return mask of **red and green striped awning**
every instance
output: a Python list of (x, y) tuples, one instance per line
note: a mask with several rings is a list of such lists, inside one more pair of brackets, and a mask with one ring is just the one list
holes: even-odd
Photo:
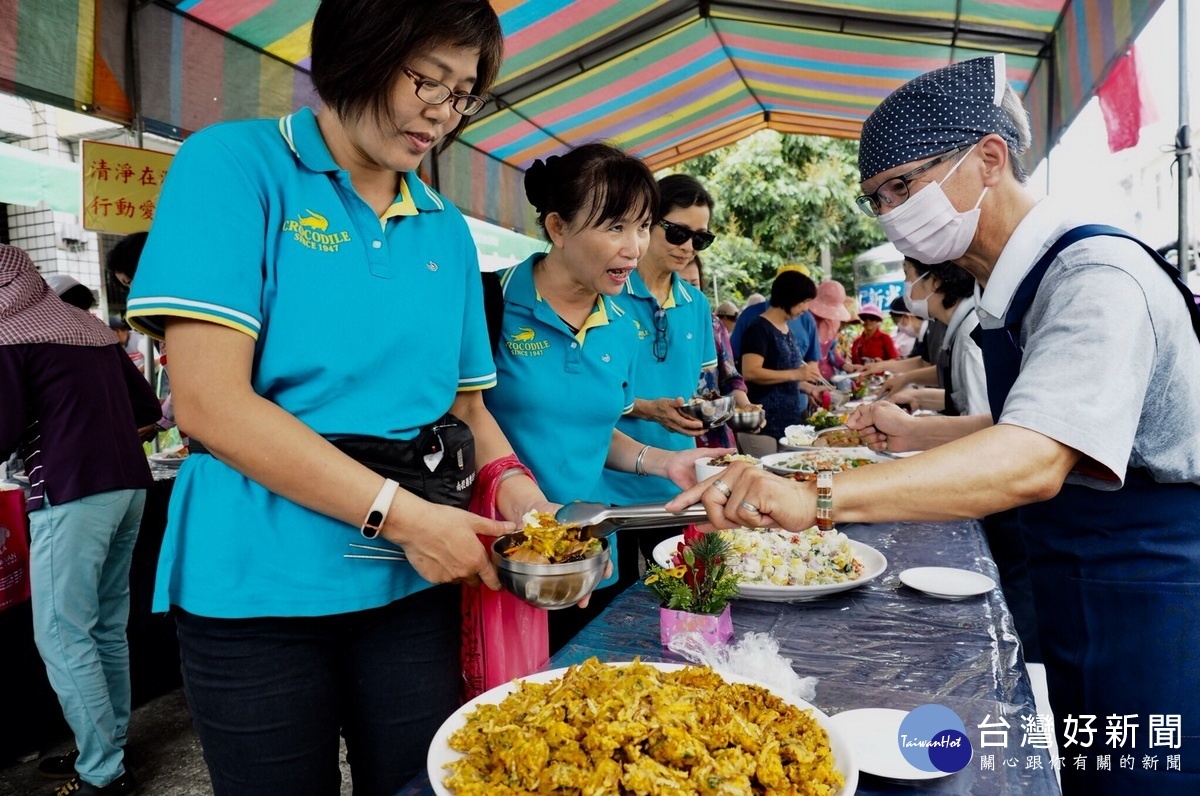
[[(531, 220), (520, 192), (520, 171), (533, 160), (590, 140), (607, 139), (628, 148), (661, 168), (765, 129), (855, 138), (866, 115), (893, 89), (924, 70), (984, 54), (1006, 52), (1010, 81), (1026, 100), (1035, 128), (1035, 160), (1045, 156), (1163, 0), (709, 0), (492, 0), (505, 30), (507, 58), (491, 103), (438, 167), (439, 184), (467, 212), (512, 227), (527, 229)], [(306, 69), (311, 18), (318, 0), (159, 0), (137, 11), (142, 114), (149, 128), (179, 136), (221, 119), (280, 114), (314, 100)], [(0, 89), (71, 106), (127, 123), (132, 109), (125, 72), (126, 0), (0, 0)]]

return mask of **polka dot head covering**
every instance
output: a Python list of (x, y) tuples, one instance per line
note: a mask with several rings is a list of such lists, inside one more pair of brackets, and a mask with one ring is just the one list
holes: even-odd
[(922, 74), (895, 90), (868, 117), (862, 128), (859, 155), (860, 180), (865, 181), (882, 172), (903, 164), (937, 155), (957, 147), (975, 143), (990, 133), (1000, 134), (1014, 150), (1020, 145), (1018, 129), (1000, 107), (1005, 88), (1005, 56), (1001, 54), (957, 63)]

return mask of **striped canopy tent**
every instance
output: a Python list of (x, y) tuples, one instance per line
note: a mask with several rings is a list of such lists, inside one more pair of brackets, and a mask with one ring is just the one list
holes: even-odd
[[(607, 139), (644, 157), (653, 167), (667, 167), (764, 129), (857, 138), (863, 119), (889, 92), (924, 70), (998, 51), (1007, 54), (1008, 78), (1024, 99), (1034, 122), (1034, 162), (1046, 155), (1163, 0), (740, 0), (492, 0), (505, 30), (507, 57), (490, 104), (431, 170), (439, 188), (467, 213), (514, 229), (532, 230), (532, 217), (522, 194), (520, 174), (533, 160), (590, 140)], [(315, 101), (307, 74), (310, 22), (318, 0), (0, 0), (0, 88), (129, 123), (138, 109), (145, 128), (178, 137), (218, 120), (280, 114)], [(132, 53), (139, 68), (127, 68)]]

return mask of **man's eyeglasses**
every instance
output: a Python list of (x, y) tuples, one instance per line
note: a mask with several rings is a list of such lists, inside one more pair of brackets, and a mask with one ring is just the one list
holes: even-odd
[(715, 235), (707, 231), (694, 231), (687, 227), (664, 220), (659, 220), (658, 224), (663, 230), (667, 242), (672, 245), (683, 245), (690, 237), (694, 251), (701, 251), (711, 246), (715, 239)]
[(667, 312), (660, 307), (655, 310), (653, 317), (653, 322), (655, 330), (655, 338), (653, 344), (653, 353), (657, 361), (661, 362), (665, 361), (667, 354)]
[(452, 99), (452, 108), (463, 116), (470, 116), (479, 112), (486, 104), (487, 100), (482, 97), (465, 93), (457, 93), (443, 83), (415, 72), (404, 66), (403, 71), (415, 84), (415, 91), (418, 98), (430, 105), (440, 105), (447, 101)]
[(858, 196), (855, 201), (860, 210), (868, 216), (877, 217), (883, 206), (895, 207), (904, 203), (910, 196), (909, 182), (917, 176), (950, 159), (970, 146), (964, 145), (945, 152), (915, 169), (886, 181), (872, 194)]

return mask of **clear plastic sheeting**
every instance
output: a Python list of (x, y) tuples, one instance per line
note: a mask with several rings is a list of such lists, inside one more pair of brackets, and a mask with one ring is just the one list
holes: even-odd
[[(779, 642), (779, 654), (790, 659), (798, 676), (818, 678), (815, 705), (830, 714), (861, 708), (911, 709), (931, 702), (951, 708), (963, 719), (975, 755), (964, 770), (942, 779), (902, 785), (863, 775), (857, 793), (1058, 794), (1049, 751), (1022, 745), (1022, 718), (1036, 715), (1032, 691), (1011, 617), (999, 587), (988, 594), (955, 602), (931, 597), (902, 585), (897, 575), (907, 567), (944, 566), (979, 571), (999, 581), (982, 529), (976, 522), (854, 525), (839, 528), (851, 538), (876, 548), (888, 558), (888, 569), (881, 577), (859, 588), (807, 602), (785, 604), (738, 600), (731, 611), (737, 639), (749, 632), (768, 632)], [(642, 660), (681, 661), (680, 657), (660, 646), (658, 635), (658, 602), (644, 586), (637, 585), (618, 598), (549, 662), (548, 669), (574, 664), (594, 655), (605, 661)], [(995, 723), (1000, 716), (1009, 723), (1006, 746), (980, 749), (980, 723)], [(994, 755), (995, 770), (981, 770), (980, 753)], [(1027, 758), (1041, 755), (1041, 769), (1031, 766)], [(1000, 736), (988, 734), (989, 743)]]

